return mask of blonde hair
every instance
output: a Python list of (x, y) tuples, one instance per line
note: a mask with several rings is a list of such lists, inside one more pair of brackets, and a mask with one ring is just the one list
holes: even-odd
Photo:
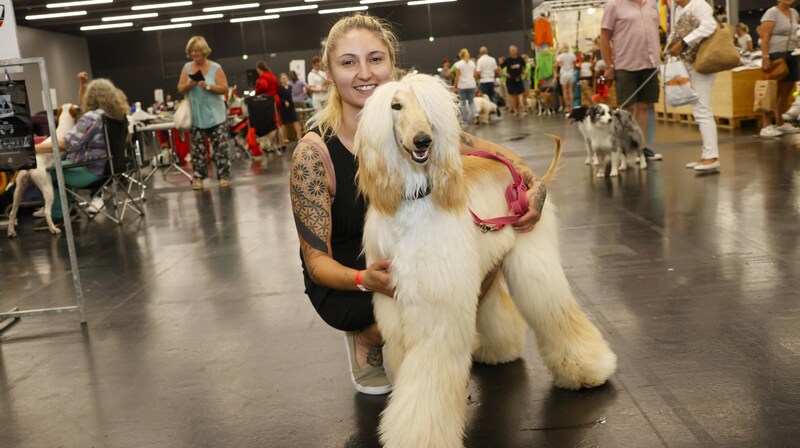
[[(390, 62), (396, 69), (397, 54), (399, 50), (398, 40), (389, 23), (376, 17), (361, 13), (358, 13), (338, 20), (332, 27), (324, 44), (321, 61), (323, 70), (330, 74), (331, 61), (330, 60), (338, 42), (343, 36), (351, 31), (363, 29), (375, 33), (387, 48)], [(341, 97), (335, 85), (331, 83), (328, 90), (329, 94), (327, 101), (321, 110), (314, 114), (308, 121), (308, 128), (319, 127), (320, 134), (324, 136), (329, 133), (338, 134), (342, 124), (343, 111)], [(391, 79), (397, 79), (397, 69)]]
[(92, 110), (101, 109), (109, 116), (116, 119), (121, 119), (126, 116), (127, 110), (123, 104), (123, 98), (126, 98), (124, 94), (120, 89), (116, 88), (110, 80), (102, 78), (98, 78), (88, 83), (81, 104), (82, 111), (85, 113)]
[(210, 56), (211, 50), (206, 40), (201, 36), (197, 35), (191, 37), (187, 43), (185, 50), (187, 57), (191, 58), (190, 53), (193, 48), (197, 48), (206, 57)]
[(745, 33), (749, 33), (749, 29), (748, 25), (742, 22), (741, 22), (737, 25), (736, 29), (742, 31)]
[(459, 52), (459, 58), (463, 60), (468, 60), (470, 59), (470, 55), (469, 51), (465, 48), (462, 48)]
[(566, 53), (570, 52), (570, 48), (569, 45), (565, 44), (560, 48), (559, 53), (559, 54)]

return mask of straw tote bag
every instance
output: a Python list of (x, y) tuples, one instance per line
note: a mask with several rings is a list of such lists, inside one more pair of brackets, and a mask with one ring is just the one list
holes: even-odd
[(702, 74), (708, 74), (715, 73), (732, 69), (740, 65), (740, 55), (734, 44), (733, 37), (733, 27), (729, 24), (721, 24), (713, 34), (700, 43), (694, 65), (695, 71)]

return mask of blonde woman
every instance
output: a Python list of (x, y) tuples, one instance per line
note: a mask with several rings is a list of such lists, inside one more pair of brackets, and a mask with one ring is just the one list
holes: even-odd
[(466, 48), (462, 48), (459, 53), (459, 60), (453, 66), (455, 75), (454, 80), (454, 91), (458, 94), (460, 99), (461, 115), (462, 122), (465, 126), (469, 124), (470, 120), (477, 116), (477, 110), (474, 101), (477, 85), (475, 76), (476, 70), (476, 66), (475, 62), (471, 60), (469, 52)]
[(773, 61), (784, 58), (790, 71), (788, 77), (778, 83), (778, 93), (775, 110), (764, 113), (762, 120), (763, 127), (760, 132), (760, 137), (776, 137), (786, 134), (798, 133), (798, 129), (790, 123), (784, 121), (781, 115), (789, 109), (789, 97), (795, 83), (800, 80), (800, 70), (798, 70), (798, 57), (791, 54), (797, 47), (797, 33), (800, 14), (793, 6), (795, 0), (777, 0), (776, 5), (768, 9), (761, 18), (760, 35), (762, 48), (762, 70), (766, 72), (770, 71)]
[(226, 124), (227, 110), (222, 96), (228, 92), (228, 83), (225, 73), (219, 64), (208, 59), (211, 50), (203, 36), (192, 36), (185, 47), (186, 54), (192, 61), (185, 64), (181, 71), (177, 89), (190, 99), (192, 119), (191, 136), (191, 153), (194, 176), (192, 184), (193, 189), (198, 190), (203, 189), (203, 181), (208, 175), (205, 142), (207, 138), (210, 142), (212, 158), (215, 163), (220, 187), (225, 188), (229, 186), (230, 176), (229, 143), (229, 132)]
[[(63, 163), (64, 168), (63, 172), (65, 185), (72, 188), (82, 188), (90, 185), (101, 179), (104, 173), (106, 162), (102, 161), (84, 166), (67, 169), (69, 165), (107, 158), (107, 145), (103, 128), (103, 115), (118, 120), (124, 120), (127, 112), (122, 100), (126, 96), (107, 79), (99, 78), (87, 83), (81, 99), (81, 109), (84, 113), (77, 122), (75, 126), (63, 139), (59, 139), (59, 147), (65, 148), (66, 159)], [(56, 221), (63, 221), (63, 211), (60, 201), (60, 196), (56, 190), (51, 213), (52, 218)], [(35, 147), (37, 153), (52, 153), (52, 141), (48, 139)], [(54, 181), (56, 173), (53, 169), (52, 174)]]
[[(325, 106), (312, 117), (308, 124), (309, 131), (294, 150), (290, 175), (290, 191), (292, 207), (299, 239), (306, 293), (320, 317), (329, 325), (345, 333), (352, 382), (358, 391), (368, 394), (386, 394), (392, 389), (383, 367), (382, 350), (383, 341), (373, 315), (371, 291), (393, 296), (393, 289), (389, 274), (389, 260), (379, 260), (367, 267), (360, 251), (366, 206), (363, 196), (357, 194), (355, 179), (357, 162), (352, 151), (359, 113), (376, 87), (397, 77), (396, 57), (398, 50), (398, 40), (386, 23), (369, 15), (357, 14), (340, 19), (332, 28), (323, 48), (322, 62), (328, 75), (330, 96)], [(462, 138), (462, 152), (479, 149), (502, 154), (512, 161), (531, 187), (528, 194), (532, 210), (515, 225), (516, 230), (522, 232), (530, 231), (538, 220), (546, 193), (544, 186), (537, 181), (532, 171), (510, 150), (463, 133)], [(330, 156), (333, 179), (330, 175), (320, 151), (326, 151)]]
[(567, 113), (571, 112), (574, 104), (575, 65), (577, 60), (575, 54), (571, 52), (568, 45), (562, 46), (556, 59), (556, 66), (559, 70), (558, 78), (561, 87), (565, 110)]

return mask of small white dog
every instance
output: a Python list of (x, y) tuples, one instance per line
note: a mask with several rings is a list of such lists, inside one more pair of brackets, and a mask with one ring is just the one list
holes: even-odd
[(633, 155), (637, 158), (640, 169), (646, 169), (647, 161), (642, 151), (644, 138), (640, 128), (629, 112), (622, 110), (612, 110), (608, 105), (600, 103), (588, 108), (580, 107), (573, 110), (567, 117), (579, 123), (579, 128), (585, 139), (587, 154), (585, 164), (599, 165), (596, 177), (605, 177), (610, 157), (610, 165), (609, 176), (614, 177), (618, 176), (619, 172), (627, 169), (626, 155)]
[(477, 124), (490, 124), (490, 115), (497, 113), (497, 105), (490, 100), (484, 96), (475, 96), (474, 101), (477, 111), (477, 115), (476, 120)]
[[(15, 181), (17, 187), (14, 193), (12, 209), (9, 216), (9, 221), (7, 234), (10, 239), (17, 236), (15, 228), (17, 211), (22, 201), (23, 194), (31, 182), (41, 191), (44, 201), (44, 212), (49, 231), (55, 236), (62, 232), (53, 222), (51, 212), (54, 199), (54, 192), (50, 173), (46, 170), (53, 165), (53, 154), (36, 154), (37, 168), (30, 170), (19, 171)], [(56, 118), (57, 122), (56, 134), (58, 139), (62, 140), (75, 125), (78, 111), (76, 106), (66, 102), (58, 109)], [(6, 188), (11, 188), (13, 183)]]

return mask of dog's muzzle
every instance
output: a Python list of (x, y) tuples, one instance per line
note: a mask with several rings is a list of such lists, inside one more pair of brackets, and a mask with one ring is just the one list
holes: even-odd
[(432, 139), (430, 135), (426, 133), (420, 132), (413, 138), (413, 142), (415, 149), (410, 151), (413, 160), (418, 163), (425, 163), (428, 159), (428, 154), (432, 141)]

